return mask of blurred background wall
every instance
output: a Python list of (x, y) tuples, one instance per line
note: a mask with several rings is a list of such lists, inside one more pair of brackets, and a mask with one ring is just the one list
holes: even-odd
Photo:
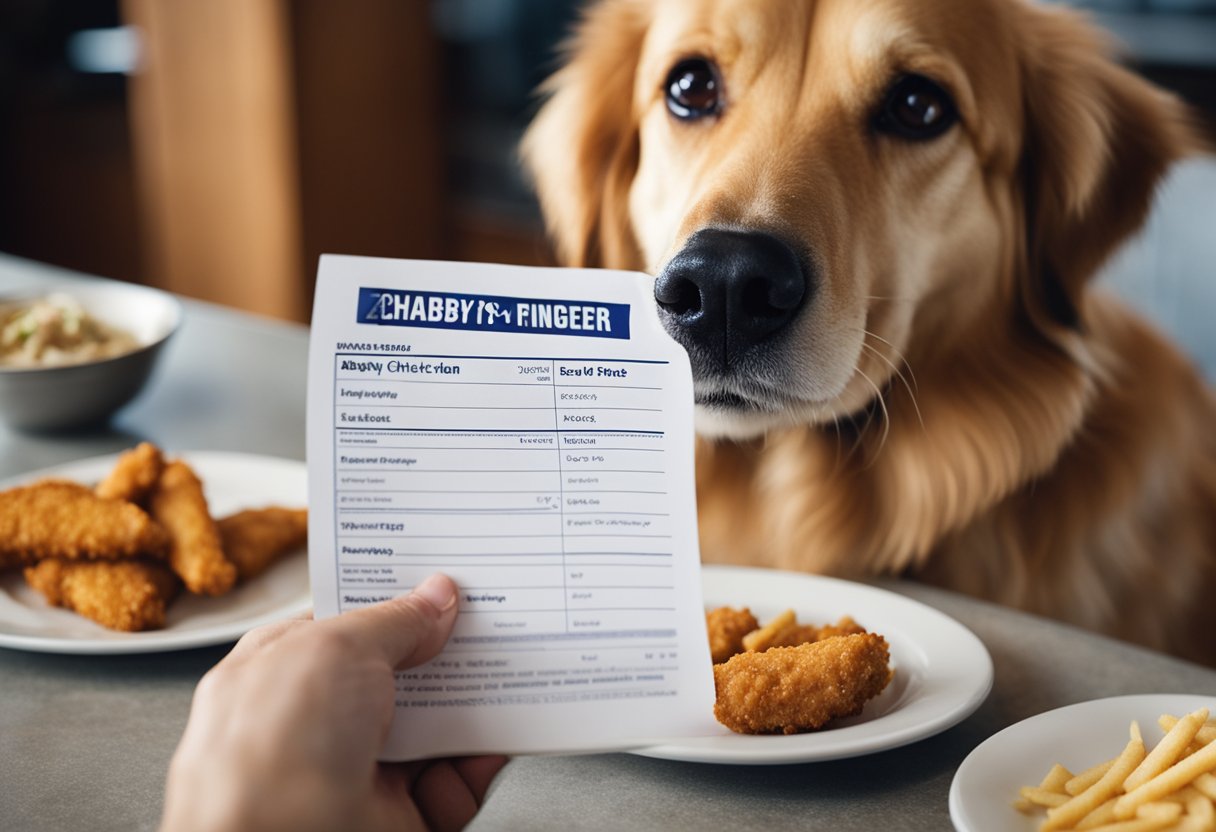
[[(519, 172), (514, 148), (536, 105), (531, 91), (554, 67), (555, 46), (576, 15), (577, 0), (0, 0), (0, 250), (93, 273), (140, 282), (274, 316), (303, 320), (308, 312), (317, 256), (322, 252), (539, 264), (550, 262), (535, 203)], [(1094, 12), (1129, 48), (1127, 59), (1137, 70), (1186, 97), (1216, 123), (1216, 0), (1089, 0)]]

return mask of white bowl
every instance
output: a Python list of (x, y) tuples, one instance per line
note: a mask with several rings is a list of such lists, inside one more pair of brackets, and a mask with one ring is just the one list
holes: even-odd
[(56, 431), (83, 427), (103, 422), (134, 398), (145, 385), (167, 340), (179, 326), (182, 314), (181, 305), (169, 294), (145, 287), (114, 282), (100, 282), (80, 285), (52, 285), (43, 290), (0, 296), (0, 305), (32, 300), (60, 290), (77, 299), (88, 314), (109, 325), (129, 332), (140, 346), (133, 351), (109, 358), (65, 366), (42, 368), (18, 368), (0, 367), (0, 420), (15, 429), (30, 431)]

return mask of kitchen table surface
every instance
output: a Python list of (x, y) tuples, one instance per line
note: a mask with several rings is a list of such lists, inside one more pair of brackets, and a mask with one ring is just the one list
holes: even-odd
[[(901, 748), (841, 761), (779, 766), (745, 766), (684, 763), (619, 754), (517, 758), (500, 774), (472, 830), (702, 829), (949, 830), (947, 795), (955, 771), (972, 748), (1011, 723), (1052, 708), (1096, 698), (1132, 693), (1216, 693), (1216, 671), (1052, 622), (911, 582), (887, 581), (880, 585), (934, 607), (966, 625), (984, 642), (995, 663), (993, 692), (973, 715), (939, 735)], [(223, 657), (231, 645), (145, 655), (75, 656), (0, 649), (0, 828), (15, 830), (133, 830), (157, 827), (166, 767), (187, 718), (193, 688), (203, 673)], [(186, 300), (184, 322), (145, 393), (103, 429), (67, 435), (35, 436), (0, 430), (0, 478), (124, 449), (143, 439), (170, 449), (241, 451), (303, 460), (307, 329)], [(84, 279), (78, 275), (0, 254), (0, 292)]]

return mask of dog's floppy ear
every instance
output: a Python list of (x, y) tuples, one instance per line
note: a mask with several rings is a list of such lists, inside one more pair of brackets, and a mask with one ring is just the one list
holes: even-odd
[(1149, 210), (1156, 185), (1171, 162), (1200, 146), (1182, 103), (1114, 63), (1109, 42), (1077, 13), (1027, 5), (1025, 10), (1027, 27), (1023, 57), (1026, 134), (1023, 162), (1028, 259), (1022, 294), (1033, 321), (1043, 329), (1083, 326), (1081, 297), (1084, 285), (1120, 243), (1141, 225)]
[(628, 194), (638, 163), (637, 119), (633, 104), (635, 74), (650, 16), (650, 0), (602, 0), (587, 13), (566, 48), (567, 62), (541, 89), (549, 96), (526, 135), (522, 146), (523, 159), (533, 179), (562, 265), (641, 268), (637, 245), (629, 223)]

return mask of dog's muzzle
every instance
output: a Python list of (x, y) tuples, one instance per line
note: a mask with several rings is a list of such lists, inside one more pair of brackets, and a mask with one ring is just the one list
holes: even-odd
[[(796, 317), (810, 292), (806, 271), (794, 251), (782, 241), (767, 233), (707, 229), (696, 232), (657, 275), (654, 292), (661, 319), (670, 335), (688, 351), (696, 380), (722, 388), (709, 394), (709, 399), (740, 396), (749, 400), (747, 376), (758, 362), (763, 364), (776, 336)], [(710, 400), (701, 403), (730, 405), (742, 403)]]

